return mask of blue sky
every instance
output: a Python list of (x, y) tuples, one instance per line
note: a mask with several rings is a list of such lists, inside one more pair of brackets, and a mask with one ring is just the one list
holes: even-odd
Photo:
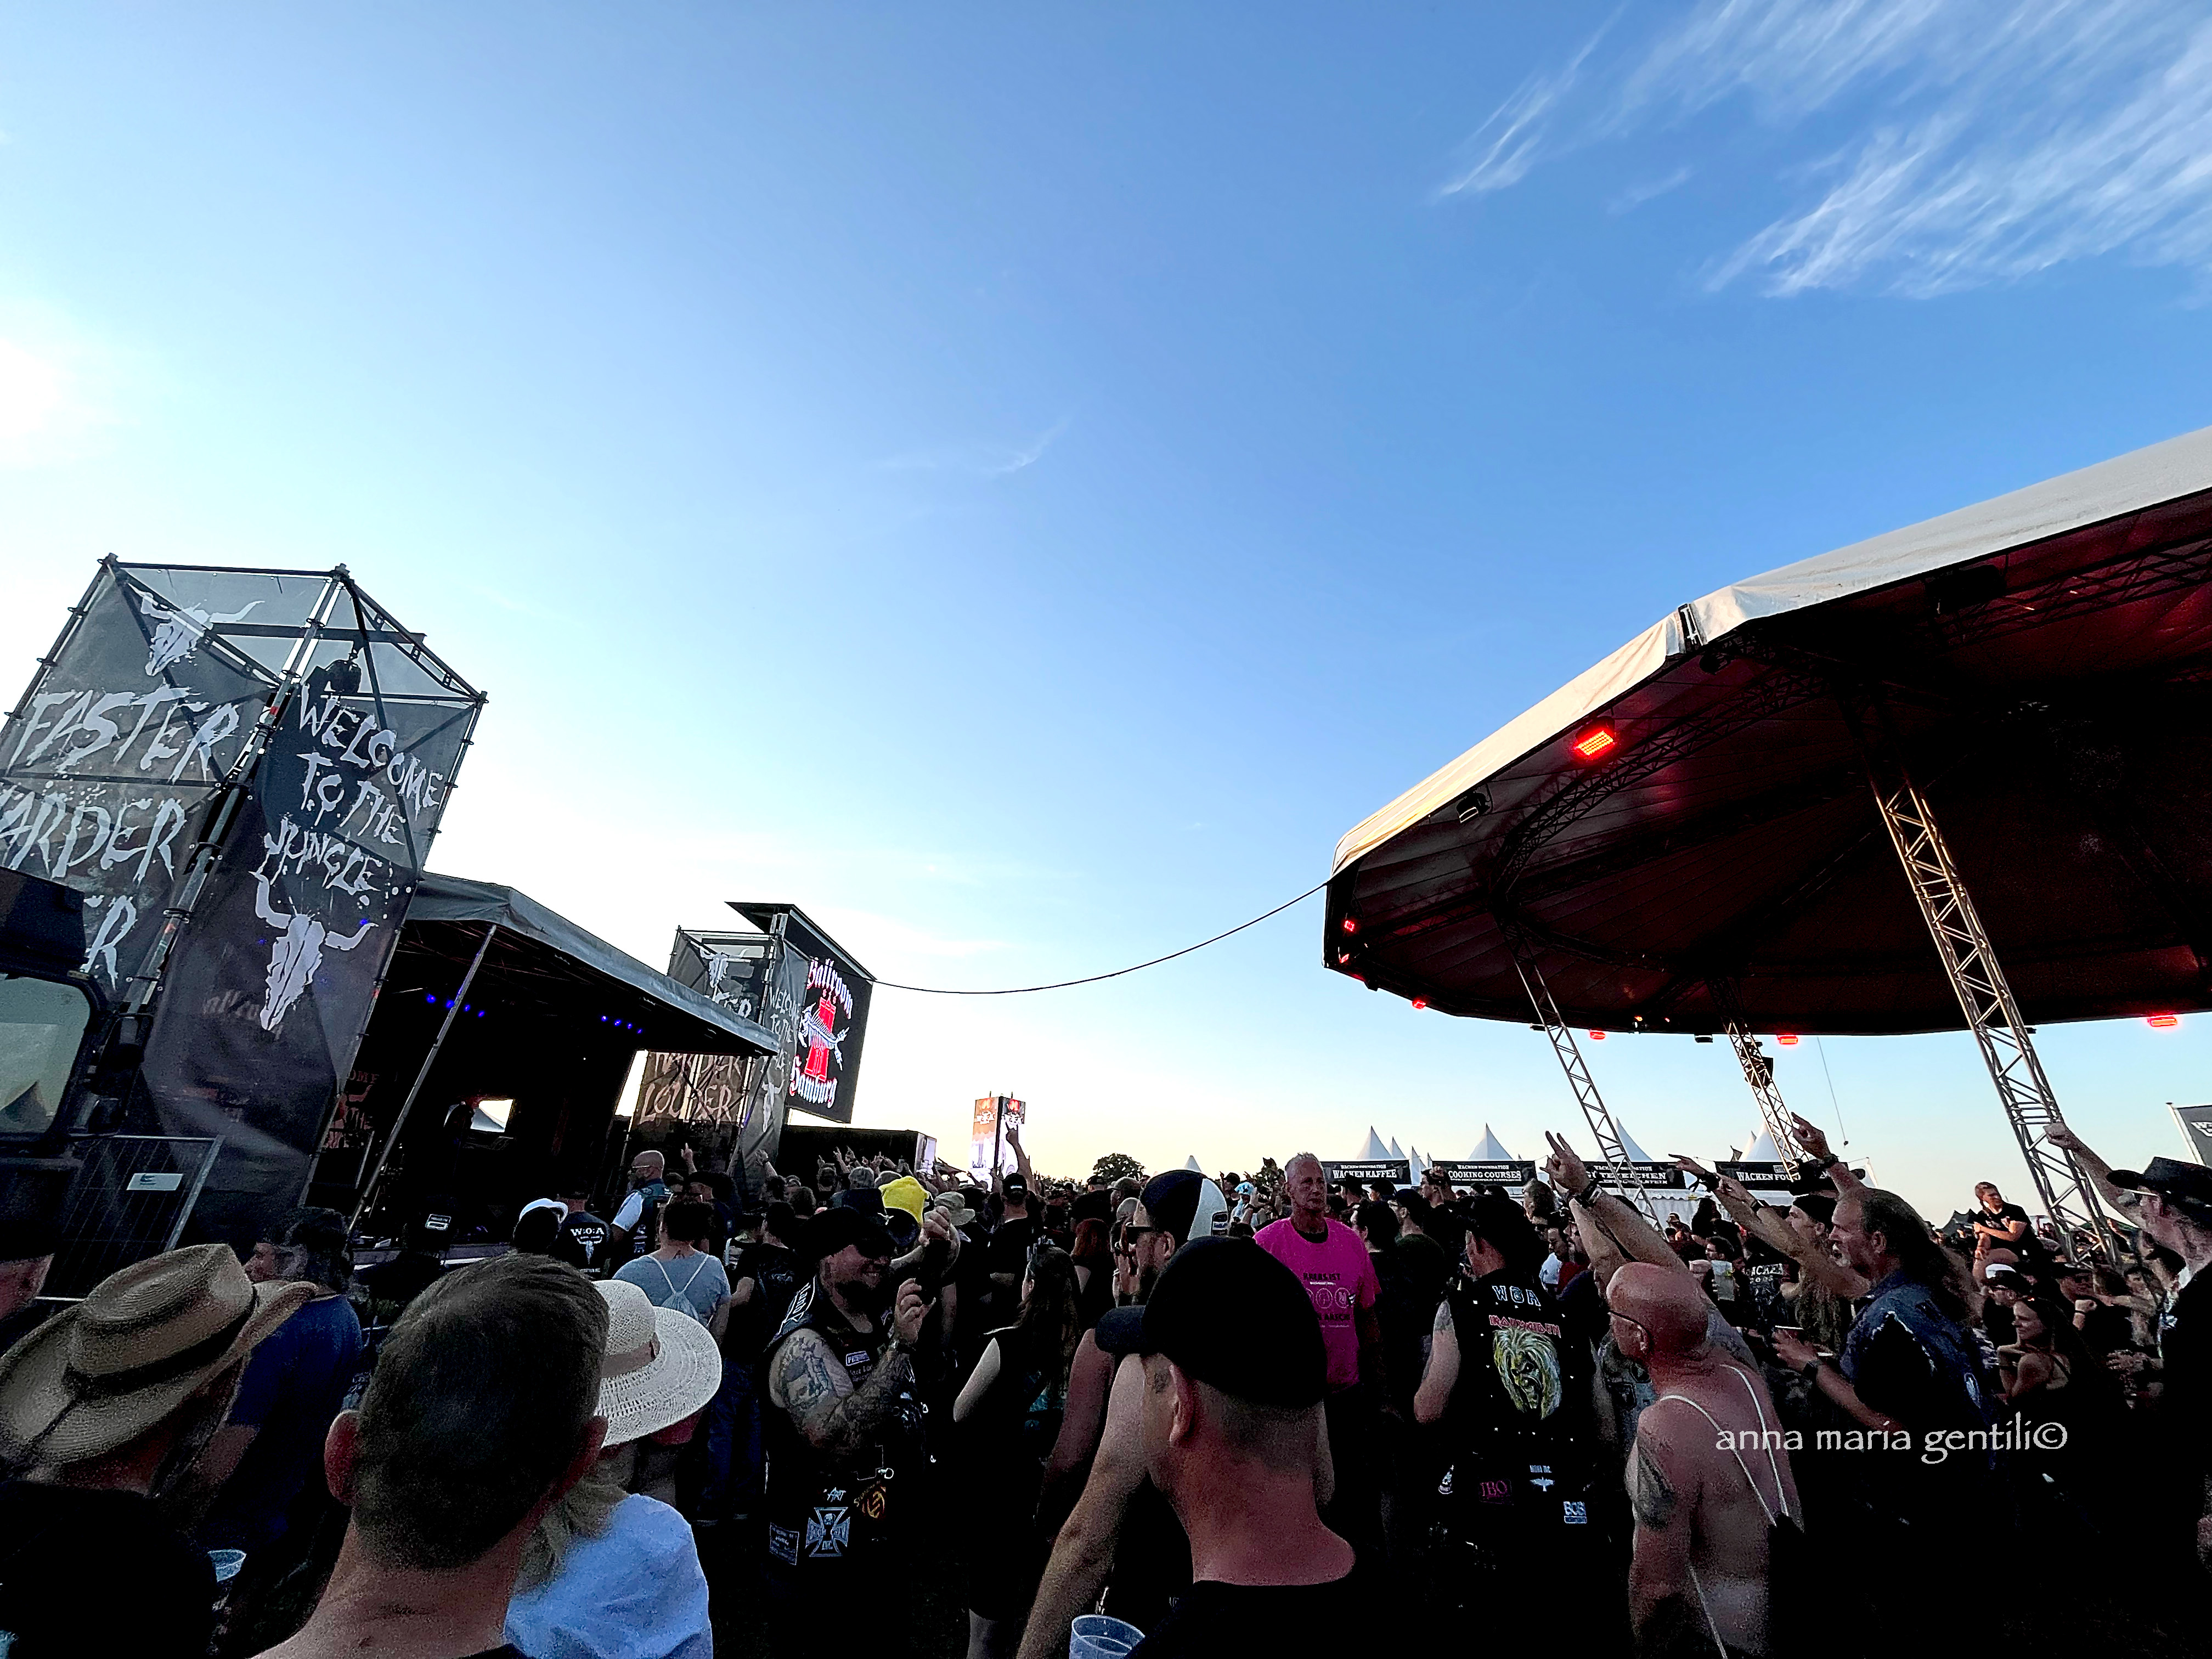
[[(15, 9), (0, 31), (0, 677), (19, 684), (105, 550), (137, 560), (348, 565), (493, 699), (434, 862), (520, 887), (650, 961), (734, 896), (800, 902), (884, 977), (973, 987), (1071, 976), (1157, 954), (1245, 918), (1320, 880), (1339, 833), (1670, 608), (1720, 584), (2212, 422), (2212, 27), (2196, 9), (2122, 0), (1787, 0), (1617, 7), (1049, 8), (421, 6)], [(1463, 1155), (1487, 1122), (1525, 1155), (1572, 1107), (1534, 1034), (1423, 1015), (1321, 971), (1311, 906), (1164, 969), (1083, 991), (977, 1002), (878, 997), (861, 1115), (957, 1137), (975, 1093), (1026, 1095), (1047, 1168), (1123, 1148), (1155, 1164), (1352, 1152), (1370, 1123), (1437, 1155)], [(1969, 1041), (1809, 1042), (1782, 1057), (1783, 1086), (1926, 1207), (1948, 1210), (1978, 1175), (2026, 1184)], [(2044, 1030), (2044, 1052), (2070, 1115), (2118, 1161), (2178, 1148), (2163, 1103), (2205, 1097), (2212, 1019)], [(1753, 1118), (1725, 1049), (1651, 1037), (1593, 1050), (1599, 1081), (1646, 1147), (1721, 1155)]]

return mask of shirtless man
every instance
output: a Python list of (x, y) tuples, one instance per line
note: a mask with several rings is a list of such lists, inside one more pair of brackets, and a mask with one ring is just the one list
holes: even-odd
[(1781, 1443), (1780, 1420), (1763, 1382), (1712, 1346), (1708, 1337), (1709, 1305), (1692, 1279), (1633, 1261), (1620, 1269), (1607, 1288), (1614, 1340), (1623, 1352), (1647, 1366), (1658, 1399), (1641, 1415), (1627, 1476), (1636, 1522), (1629, 1586), (1631, 1614), (1639, 1655), (1711, 1651), (1717, 1640), (1729, 1655), (1763, 1656), (1769, 1652), (1769, 1549), (1771, 1527), (1783, 1516), (1802, 1526), (1802, 1509)]

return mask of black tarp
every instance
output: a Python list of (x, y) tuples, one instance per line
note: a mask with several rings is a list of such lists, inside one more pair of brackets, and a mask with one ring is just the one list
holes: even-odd
[[(774, 1048), (775, 1034), (647, 966), (512, 888), (432, 872), (419, 882), (355, 1072), (347, 1115), (318, 1166), (318, 1198), (348, 1206), (429, 1053), (453, 1000), (457, 1016), (405, 1125), (378, 1218), (397, 1224), (417, 1200), (435, 1193), (453, 1195), (467, 1227), (492, 1226), (518, 1205), (570, 1181), (599, 1182), (623, 1085), (638, 1050), (744, 1056)], [(504, 1134), (470, 1128), (475, 1116), (455, 1109), (489, 1096), (513, 1101)], [(480, 945), (484, 955), (465, 999), (459, 987)]]

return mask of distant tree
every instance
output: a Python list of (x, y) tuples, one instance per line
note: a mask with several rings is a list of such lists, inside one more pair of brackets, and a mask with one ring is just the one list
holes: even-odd
[(1097, 1158), (1091, 1173), (1095, 1176), (1103, 1177), (1110, 1182), (1127, 1177), (1133, 1177), (1140, 1181), (1146, 1178), (1146, 1171), (1141, 1163), (1127, 1153), (1110, 1152)]

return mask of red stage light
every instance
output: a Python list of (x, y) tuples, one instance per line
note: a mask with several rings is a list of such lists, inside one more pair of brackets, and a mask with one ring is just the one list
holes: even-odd
[(2170, 1012), (2148, 1016), (2148, 1024), (2154, 1029), (2166, 1029), (2176, 1027), (2180, 1024), (2180, 1016)]
[(1606, 1034), (1603, 1030), (1593, 1030), (1587, 1034), (1592, 1041), (1605, 1041)]
[(1340, 924), (1342, 931), (1347, 934), (1355, 934), (1358, 931), (1358, 923), (1355, 918), (1348, 916), (1343, 918)]
[(1429, 1005), (1425, 1000), (1417, 998), (1412, 1000), (1411, 1006), (1414, 1010), (1425, 1010)]
[(1777, 1041), (1779, 1045), (1786, 1047), (1797, 1045), (1800, 1040), (1798, 1035), (1784, 1033), (1777, 1035)]
[(1595, 760), (1617, 745), (1618, 738), (1610, 728), (1598, 727), (1579, 738), (1571, 745), (1574, 752), (1583, 760)]

